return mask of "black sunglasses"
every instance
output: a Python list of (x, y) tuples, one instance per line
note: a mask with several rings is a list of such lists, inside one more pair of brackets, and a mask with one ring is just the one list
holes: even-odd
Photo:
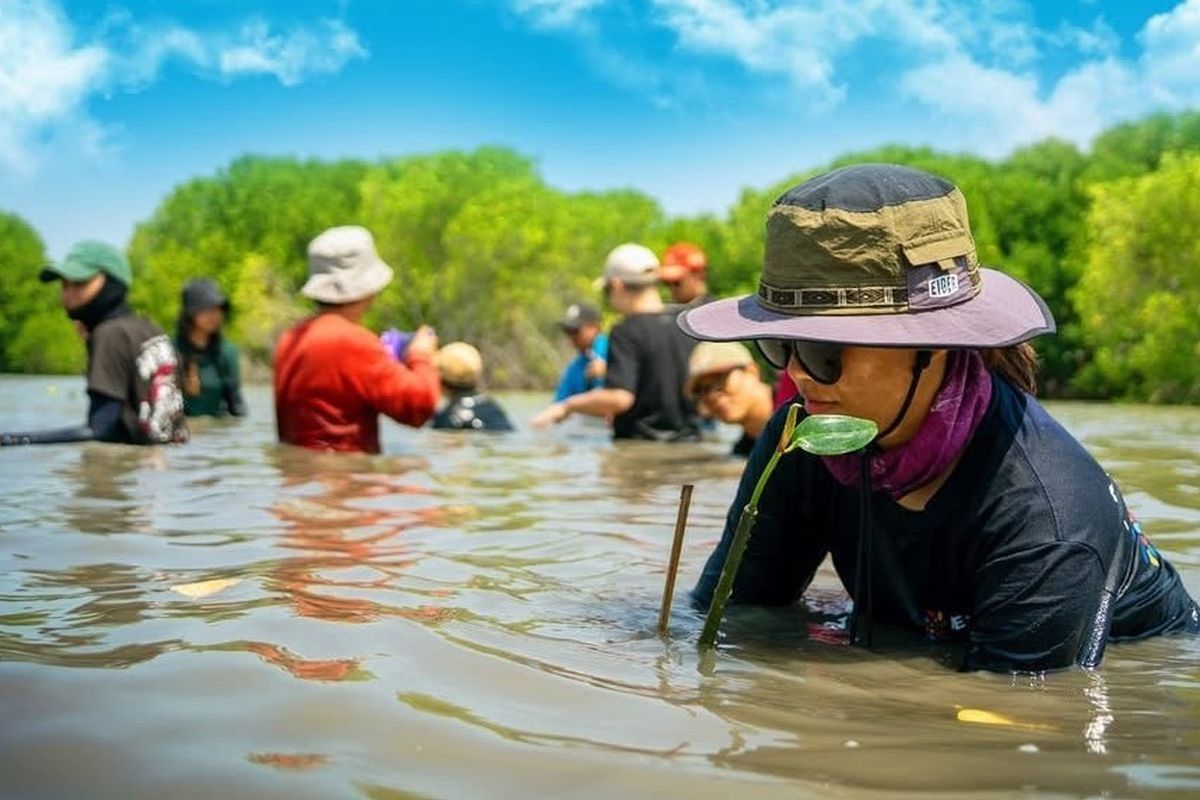
[(759, 351), (771, 366), (779, 370), (785, 370), (790, 359), (794, 357), (807, 374), (819, 383), (827, 385), (835, 384), (841, 378), (843, 345), (833, 343), (772, 339), (757, 339), (755, 343)]

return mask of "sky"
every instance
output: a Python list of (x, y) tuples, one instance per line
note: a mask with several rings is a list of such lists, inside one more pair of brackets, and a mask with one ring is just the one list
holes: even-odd
[(213, 173), (241, 154), (374, 158), (494, 144), (510, 146), (537, 160), (547, 181), (566, 190), (634, 188), (652, 195), (670, 213), (723, 212), (746, 186), (761, 187), (847, 152), (889, 143), (924, 145), (1000, 158), (1022, 145), (1053, 135), (1085, 146), (1105, 126), (1152, 112), (1200, 107), (1200, 0), (396, 0), (296, 0), (279, 4), (207, 0), (0, 0), (0, 210), (15, 212), (39, 230), (52, 257), (61, 257), (78, 238), (99, 238), (121, 245), (176, 184)]

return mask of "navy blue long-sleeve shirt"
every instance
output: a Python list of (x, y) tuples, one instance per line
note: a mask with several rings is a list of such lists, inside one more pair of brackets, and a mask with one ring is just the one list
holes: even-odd
[[(1171, 632), (1200, 631), (1200, 614), (1172, 566), (1155, 550), (1126, 506), (1118, 487), (1082, 446), (1033, 399), (996, 376), (989, 408), (955, 470), (922, 511), (908, 510), (878, 492), (871, 496), (873, 565), (868, 572), (874, 619), (938, 638), (958, 639), (965, 643), (964, 668), (1029, 671), (1099, 663), (1106, 641), (1138, 639)], [(735, 602), (788, 605), (801, 597), (827, 553), (847, 591), (854, 593), (859, 537), (859, 490), (839, 484), (816, 456), (797, 451), (782, 458), (760, 501), (758, 517), (734, 587)], [(762, 435), (748, 463), (721, 542), (708, 561), (692, 597), (703, 608), (710, 602), (737, 520), (780, 435), (785, 416), (780, 411)]]

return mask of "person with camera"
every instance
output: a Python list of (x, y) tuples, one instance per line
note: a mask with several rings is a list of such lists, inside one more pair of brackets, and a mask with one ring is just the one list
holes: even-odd
[(432, 328), (421, 326), (407, 343), (400, 361), (360, 322), (378, 294), (392, 281), (393, 271), (377, 254), (371, 233), (360, 226), (340, 226), (324, 231), (308, 247), (309, 277), (300, 292), (318, 303), (318, 312), (286, 332), (275, 349), (274, 384), (277, 430), (281, 442), (319, 450), (380, 453), (378, 414), (384, 414), (403, 424), (419, 428), (433, 416), (440, 400), (440, 379), (433, 360), (439, 344)]

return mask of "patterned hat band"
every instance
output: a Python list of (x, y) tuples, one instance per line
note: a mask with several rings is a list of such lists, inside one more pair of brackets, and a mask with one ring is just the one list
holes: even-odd
[[(782, 288), (760, 280), (758, 295), (763, 306), (777, 312), (794, 315), (825, 314), (870, 314), (901, 313), (949, 307), (970, 299), (980, 292), (981, 278), (976, 260), (961, 256), (949, 261), (920, 265), (906, 269), (906, 285)], [(941, 264), (952, 264), (948, 270)]]

